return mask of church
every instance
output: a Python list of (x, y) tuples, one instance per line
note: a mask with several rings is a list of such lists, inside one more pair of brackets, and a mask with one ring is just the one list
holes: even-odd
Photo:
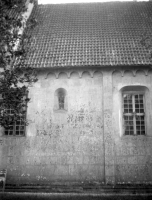
[(35, 49), (24, 62), (25, 66), (31, 66), (36, 69), (38, 81), (29, 88), (28, 96), (31, 100), (28, 104), (26, 116), (29, 122), (28, 127), (17, 121), (10, 130), (0, 129), (0, 167), (7, 169), (7, 177), (6, 184), (26, 185), (30, 184), (41, 185), (73, 183), (81, 183), (120, 184), (143, 184), (152, 183), (152, 61), (152, 2), (108, 2), (103, 3), (48, 4), (48, 5), (35, 4), (30, 17), (35, 17), (39, 24), (32, 32), (33, 39), (31, 45)]

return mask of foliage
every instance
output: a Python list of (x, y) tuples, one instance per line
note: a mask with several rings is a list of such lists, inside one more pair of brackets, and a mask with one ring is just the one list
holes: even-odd
[[(23, 62), (31, 49), (29, 45), (31, 40), (30, 30), (34, 28), (36, 24), (36, 19), (29, 19), (27, 25), (23, 14), (27, 9), (26, 4), (26, 0), (0, 0), (0, 71), (1, 69), (0, 78), (0, 92), (1, 96), (0, 117), (0, 125), (5, 128), (9, 128), (9, 126), (20, 118), (20, 116), (24, 114), (26, 109), (27, 103), (30, 99), (27, 96), (28, 88), (33, 82), (37, 81), (36, 74), (34, 69), (30, 67), (26, 67)], [(10, 114), (10, 110), (12, 110), (11, 116)], [(25, 120), (25, 124), (27, 124), (26, 118)], [(21, 30), (24, 30), (22, 34)]]

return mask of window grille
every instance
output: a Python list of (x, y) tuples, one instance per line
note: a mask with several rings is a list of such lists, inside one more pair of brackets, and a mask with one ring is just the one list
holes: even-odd
[(127, 135), (145, 135), (145, 120), (144, 103), (144, 95), (139, 93), (126, 93), (124, 94), (123, 95), (123, 107), (124, 129), (124, 134)]

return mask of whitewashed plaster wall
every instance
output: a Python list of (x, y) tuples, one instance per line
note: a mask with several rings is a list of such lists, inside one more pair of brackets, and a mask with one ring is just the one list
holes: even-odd
[[(151, 124), (152, 118), (152, 111), (151, 113), (152, 107), (152, 75), (151, 70), (148, 74), (143, 71), (139, 70), (135, 73), (132, 71), (127, 71), (123, 74), (117, 71), (113, 72), (113, 122), (114, 126), (115, 144), (115, 172), (116, 182), (121, 183), (146, 183), (152, 181), (152, 172), (151, 168), (152, 162), (152, 122)], [(138, 87), (142, 86), (146, 88), (145, 99), (145, 109), (146, 131), (146, 135), (129, 136), (125, 136), (123, 132), (122, 105), (122, 93), (121, 89), (126, 86), (138, 86)]]
[[(29, 124), (26, 129), (26, 136), (20, 138), (10, 137), (8, 138), (3, 136), (2, 143), (1, 167), (4, 167), (8, 169), (7, 183), (32, 184), (48, 184), (54, 181), (97, 181), (104, 182), (104, 159), (103, 136), (103, 120), (102, 83), (102, 74), (96, 71), (92, 79), (88, 71), (84, 71), (80, 79), (78, 73), (74, 72), (72, 73), (70, 78), (67, 77), (65, 73), (60, 73), (58, 79), (51, 73), (47, 75), (44, 73), (39, 74), (38, 77), (39, 81), (32, 86), (29, 91), (29, 97), (31, 99), (28, 105), (27, 115), (27, 119), (29, 119)], [(54, 103), (55, 91), (59, 88), (63, 88), (67, 91), (68, 111), (54, 111)]]

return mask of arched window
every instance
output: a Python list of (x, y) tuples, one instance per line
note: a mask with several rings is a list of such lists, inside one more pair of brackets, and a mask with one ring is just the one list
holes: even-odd
[(55, 92), (55, 96), (54, 101), (55, 99), (54, 106), (54, 110), (59, 111), (57, 110), (63, 111), (61, 110), (66, 111), (67, 109), (67, 93), (65, 89), (61, 88), (57, 89)]

